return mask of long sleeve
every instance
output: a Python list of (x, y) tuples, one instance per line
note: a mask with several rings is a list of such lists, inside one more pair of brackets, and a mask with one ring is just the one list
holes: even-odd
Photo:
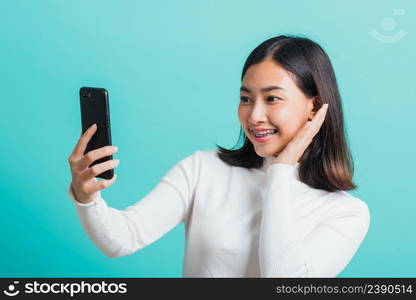
[(108, 257), (119, 257), (129, 255), (139, 250), (158, 239), (181, 222), (187, 219), (192, 202), (193, 192), (196, 184), (198, 171), (198, 150), (173, 166), (150, 193), (136, 203), (123, 210), (119, 210), (108, 206), (106, 202), (102, 197), (100, 191), (94, 200), (85, 204), (78, 202), (70, 186), (68, 190), (68, 194), (75, 204), (80, 221), (85, 231), (98, 248)]
[(325, 221), (321, 223), (312, 231), (306, 237), (302, 238), (299, 233), (299, 226), (296, 222), (291, 194), (291, 181), (296, 167), (288, 164), (280, 164), (272, 163), (267, 170), (267, 179), (260, 233), (259, 258), (260, 263), (261, 277), (334, 277), (342, 271), (349, 262), (357, 250), (368, 230), (370, 219), (368, 207), (363, 201), (353, 201), (340, 209), (335, 209)]

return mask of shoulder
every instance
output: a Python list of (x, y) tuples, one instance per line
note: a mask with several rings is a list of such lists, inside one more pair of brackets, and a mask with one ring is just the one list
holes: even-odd
[(211, 169), (213, 168), (218, 169), (218, 166), (225, 165), (219, 158), (216, 153), (217, 153), (217, 149), (208, 149), (206, 150), (195, 150), (178, 161), (173, 168), (179, 169), (183, 169), (184, 172), (189, 173), (193, 173), (193, 175), (199, 174), (202, 169)]
[(178, 165), (186, 168), (188, 172), (192, 172), (192, 176), (197, 176), (198, 178), (202, 176), (207, 176), (210, 178), (214, 177), (215, 178), (229, 176), (230, 174), (231, 167), (219, 158), (218, 154), (218, 150), (214, 149), (207, 149), (203, 150), (196, 150), (181, 160)]
[(204, 150), (196, 150), (194, 151), (190, 154), (182, 159), (181, 162), (189, 162), (191, 161), (195, 163), (204, 165), (219, 164), (224, 164), (221, 159), (217, 156), (217, 152), (219, 152), (215, 149), (206, 149)]
[(214, 161), (218, 162), (222, 162), (217, 155), (218, 151), (217, 149), (207, 149), (203, 150), (197, 150), (198, 154), (203, 161), (208, 161), (212, 162)]
[(355, 216), (361, 219), (363, 222), (368, 224), (370, 221), (370, 211), (368, 206), (366, 202), (359, 198), (354, 196), (349, 193), (345, 191), (338, 191), (329, 193), (330, 197), (331, 197), (335, 204), (331, 209), (332, 215), (343, 216)]
[(188, 162), (192, 161), (200, 163), (201, 162), (213, 161), (214, 160), (219, 160), (218, 156), (216, 155), (217, 151), (216, 149), (208, 149), (204, 150), (195, 150), (186, 156), (181, 159), (180, 162)]

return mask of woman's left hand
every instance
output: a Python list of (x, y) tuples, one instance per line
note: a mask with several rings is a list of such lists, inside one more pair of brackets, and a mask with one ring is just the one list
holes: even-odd
[(285, 147), (283, 151), (277, 156), (273, 163), (279, 163), (295, 165), (301, 157), (304, 152), (310, 144), (315, 136), (319, 131), (325, 119), (326, 114), (328, 106), (328, 104), (323, 104), (314, 117), (311, 121), (307, 121), (304, 125), (292, 139)]

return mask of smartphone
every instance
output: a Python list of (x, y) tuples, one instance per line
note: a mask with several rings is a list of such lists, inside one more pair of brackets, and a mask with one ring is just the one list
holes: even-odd
[[(81, 87), (79, 91), (80, 99), (81, 118), (82, 126), (82, 134), (91, 126), (95, 123), (97, 124), (97, 130), (87, 145), (84, 155), (90, 151), (99, 148), (110, 145), (112, 145), (111, 136), (109, 102), (109, 96), (107, 90), (103, 88), (89, 87)], [(110, 169), (105, 171), (102, 173), (95, 176), (96, 178), (111, 179), (114, 175), (114, 169)], [(89, 167), (113, 159), (112, 155), (110, 155), (99, 159), (93, 162)]]

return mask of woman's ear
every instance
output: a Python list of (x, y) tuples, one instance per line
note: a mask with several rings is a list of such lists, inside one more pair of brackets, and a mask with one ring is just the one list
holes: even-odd
[(308, 115), (308, 119), (309, 121), (313, 119), (316, 113), (319, 109), (319, 107), (317, 107), (318, 101), (318, 96), (317, 96), (313, 98), (312, 97), (310, 105), (313, 106), (310, 108), (311, 110)]
[(311, 121), (314, 117), (316, 112), (312, 110), (309, 114), (308, 117), (308, 121)]

